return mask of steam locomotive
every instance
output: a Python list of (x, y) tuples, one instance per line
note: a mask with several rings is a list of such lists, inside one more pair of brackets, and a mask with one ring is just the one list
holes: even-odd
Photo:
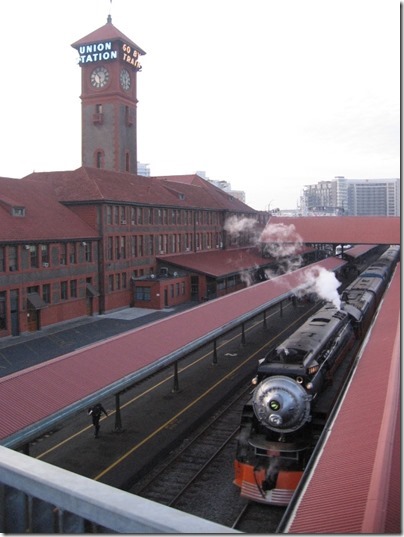
[[(276, 505), (287, 505), (294, 493), (327, 419), (341, 382), (335, 382), (341, 364), (357, 342), (363, 338), (370, 325), (400, 255), (400, 246), (390, 246), (386, 251), (343, 291), (340, 309), (328, 301), (296, 331), (281, 344), (271, 350), (259, 361), (257, 375), (253, 381), (254, 388), (250, 398), (243, 408), (234, 464), (235, 475), (233, 483), (239, 487), (241, 496), (257, 502)], [(334, 394), (330, 395), (334, 386)]]

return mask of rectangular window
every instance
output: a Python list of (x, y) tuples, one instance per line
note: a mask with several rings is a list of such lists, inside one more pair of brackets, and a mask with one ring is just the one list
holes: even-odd
[(67, 300), (68, 296), (68, 283), (67, 281), (64, 281), (60, 282), (60, 294), (61, 300)]
[(40, 246), (41, 252), (41, 262), (43, 267), (48, 267), (49, 265), (49, 247), (47, 244), (43, 244)]
[(106, 210), (107, 214), (107, 223), (108, 225), (112, 225), (112, 208), (111, 206), (107, 206)]
[(7, 329), (6, 314), (6, 293), (7, 292), (4, 291), (0, 292), (0, 330), (4, 330)]
[(137, 236), (133, 235), (132, 237), (131, 235), (131, 257), (137, 257)]
[(120, 253), (120, 237), (115, 237), (115, 259), (119, 259)]
[(150, 301), (151, 299), (151, 288), (147, 287), (136, 287), (135, 290), (135, 300), (146, 301)]
[(9, 246), (8, 249), (8, 259), (9, 271), (13, 272), (18, 270), (18, 250), (17, 246)]
[(112, 260), (113, 258), (113, 237), (108, 237), (107, 242), (107, 260)]
[(85, 253), (85, 261), (88, 262), (92, 262), (92, 242), (86, 242), (84, 243)]
[(60, 246), (59, 250), (60, 252), (59, 261), (61, 265), (66, 265), (67, 261), (67, 244), (65, 243), (61, 243)]
[(50, 304), (51, 300), (50, 290), (51, 290), (50, 284), (44, 284), (42, 288), (42, 297), (45, 303)]
[(115, 275), (115, 288), (116, 290), (120, 290), (121, 288), (121, 276), (119, 273)]
[(31, 245), (29, 246), (30, 256), (30, 264), (31, 268), (38, 268), (38, 250), (37, 245)]
[(73, 298), (77, 298), (77, 280), (71, 280), (70, 283), (70, 297)]
[(114, 289), (114, 277), (113, 275), (109, 275), (108, 280), (108, 288), (109, 292), (112, 292)]
[(127, 275), (125, 271), (123, 274), (122, 272), (122, 288), (125, 289), (127, 288)]
[(120, 223), (121, 225), (125, 225), (126, 223), (126, 207), (124, 206), (120, 206)]
[(117, 225), (119, 224), (119, 206), (115, 206), (113, 207), (114, 215), (114, 224)]
[(4, 272), (5, 270), (5, 247), (1, 246), (0, 247), (0, 272)]
[(120, 236), (120, 258), (125, 259), (126, 257), (126, 237), (122, 236), (121, 238)]
[(70, 243), (69, 246), (69, 263), (71, 264), (75, 264), (77, 261), (76, 247), (76, 243)]

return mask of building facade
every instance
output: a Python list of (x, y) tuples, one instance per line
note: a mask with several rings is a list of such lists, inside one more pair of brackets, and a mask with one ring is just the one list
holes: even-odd
[(33, 173), (21, 179), (0, 178), (0, 337), (14, 336), (68, 320), (131, 306), (159, 309), (206, 298), (208, 291), (213, 298), (246, 286), (244, 282), (235, 276), (233, 267), (228, 266), (228, 274), (220, 274), (220, 282), (196, 269), (167, 268), (164, 257), (197, 254), (252, 247), (251, 226), (234, 237), (225, 229), (228, 219), (236, 218), (253, 220), (257, 233), (264, 228), (269, 214), (256, 211), (241, 201), (197, 175), (167, 176), (153, 177), (137, 174), (136, 94), (137, 74), (141, 70), (140, 57), (144, 51), (112, 25), (112, 20), (109, 16), (106, 24), (72, 45), (78, 52), (82, 78), (82, 167), (72, 171)]
[(302, 214), (333, 214), (355, 216), (400, 216), (400, 180), (396, 178), (386, 179), (347, 179), (343, 177), (336, 177), (331, 181), (321, 181), (316, 184), (305, 186), (302, 195)]

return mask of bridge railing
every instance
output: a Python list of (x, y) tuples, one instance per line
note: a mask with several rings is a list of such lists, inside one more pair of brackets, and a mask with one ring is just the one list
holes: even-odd
[(201, 533), (240, 533), (235, 530), (162, 505), (76, 474), (30, 457), (0, 445), (0, 533), (7, 533)]

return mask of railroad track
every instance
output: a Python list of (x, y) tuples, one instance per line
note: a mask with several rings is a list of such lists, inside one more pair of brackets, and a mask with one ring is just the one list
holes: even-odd
[(280, 522), (287, 508), (283, 506), (272, 506), (253, 503), (248, 501), (241, 509), (235, 520), (231, 526), (231, 528), (246, 533), (275, 533)]
[(173, 507), (198, 516), (227, 525), (233, 520), (241, 502), (238, 489), (232, 484), (233, 476), (233, 463), (236, 447), (236, 436), (239, 429), (241, 410), (252, 387), (248, 384), (243, 386), (236, 392), (200, 427), (175, 450), (146, 477), (136, 483), (129, 491), (130, 492), (168, 506)]

